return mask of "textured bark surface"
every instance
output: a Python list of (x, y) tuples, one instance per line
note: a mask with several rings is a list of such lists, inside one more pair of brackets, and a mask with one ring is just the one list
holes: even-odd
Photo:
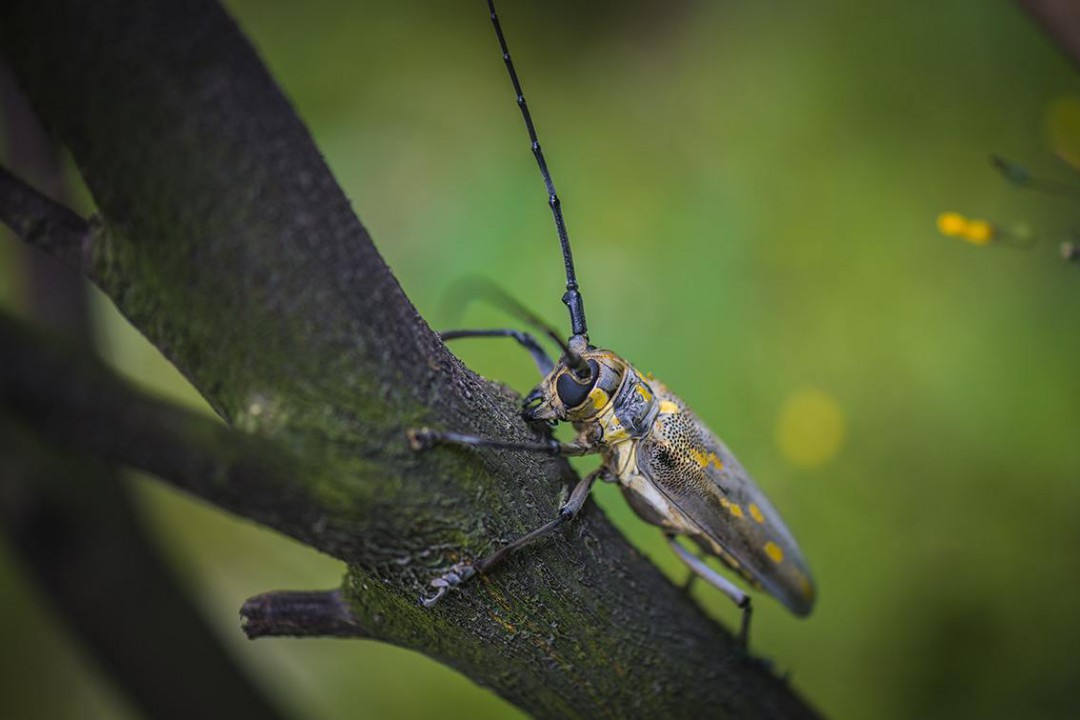
[[(572, 473), (564, 461), (505, 453), (442, 449), (417, 456), (408, 449), (405, 428), (422, 425), (514, 439), (535, 436), (519, 417), (518, 400), (472, 373), (450, 354), (403, 295), (295, 114), (233, 22), (210, 0), (179, 2), (33, 0), (6, 3), (0, 11), (0, 43), (24, 90), (48, 128), (71, 150), (101, 213), (101, 229), (83, 252), (53, 251), (96, 281), (138, 329), (184, 373), (228, 424), (287, 457), (270, 472), (217, 473), (183, 487), (222, 507), (265, 524), (345, 561), (349, 568), (342, 592), (363, 634), (436, 657), (535, 715), (573, 717), (681, 716), (804, 717), (813, 715), (788, 686), (739, 651), (734, 640), (627, 543), (591, 502), (559, 541), (542, 544), (427, 611), (416, 602), (431, 578), (459, 558), (484, 553), (552, 517)], [(89, 386), (110, 386), (99, 367), (82, 377)], [(196, 445), (205, 433), (192, 431), (181, 437)], [(145, 462), (181, 462), (165, 455)]]

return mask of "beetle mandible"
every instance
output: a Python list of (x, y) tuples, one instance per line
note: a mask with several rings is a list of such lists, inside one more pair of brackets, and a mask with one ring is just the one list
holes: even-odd
[(577, 483), (555, 519), (483, 559), (458, 564), (431, 583), (437, 592), (421, 601), (430, 608), (451, 589), (492, 568), (501, 560), (576, 516), (597, 479), (618, 483), (631, 506), (642, 519), (663, 529), (674, 552), (699, 576), (728, 596), (743, 610), (740, 638), (746, 644), (751, 614), (750, 596), (677, 542), (676, 536), (686, 536), (706, 554), (716, 557), (752, 587), (769, 593), (800, 618), (810, 613), (815, 599), (815, 587), (805, 560), (784, 521), (727, 447), (681, 400), (656, 379), (642, 374), (623, 358), (589, 343), (582, 297), (577, 284), (569, 241), (559, 201), (492, 0), (488, 0), (490, 16), (548, 195), (563, 254), (567, 281), (563, 301), (570, 311), (571, 335), (564, 344), (558, 334), (519, 306), (516, 313), (559, 343), (563, 353), (555, 363), (532, 335), (513, 329), (465, 330), (442, 333), (443, 340), (471, 337), (510, 337), (529, 350), (544, 378), (526, 398), (523, 416), (528, 421), (571, 422), (579, 434), (574, 442), (517, 443), (421, 428), (408, 431), (413, 448), (420, 451), (439, 444), (506, 449), (569, 456), (600, 454), (602, 465)]

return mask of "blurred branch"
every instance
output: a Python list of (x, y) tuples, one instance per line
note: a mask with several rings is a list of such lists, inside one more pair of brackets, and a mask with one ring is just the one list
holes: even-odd
[[(628, 543), (590, 502), (559, 542), (545, 543), (427, 611), (416, 602), (430, 580), (465, 553), (475, 557), (555, 516), (560, 491), (574, 476), (565, 461), (503, 452), (478, 453), (453, 449), (416, 455), (407, 447), (405, 428), (423, 425), (516, 440), (536, 438), (520, 417), (520, 401), (465, 369), (420, 318), (383, 262), (298, 118), (233, 22), (210, 0), (155, 4), (136, 0), (13, 0), (0, 6), (0, 44), (37, 112), (71, 151), (99, 208), (103, 223), (86, 270), (122, 313), (186, 375), (227, 423), (259, 434), (233, 433), (143, 398), (51, 354), (51, 382), (24, 349), (10, 352), (35, 389), (4, 388), (47, 440), (135, 464), (347, 562), (349, 571), (341, 593), (358, 625), (372, 637), (422, 652), (455, 667), (534, 715), (570, 717), (692, 716), (706, 709), (735, 717), (797, 718), (814, 715), (790, 688), (756, 661)], [(119, 424), (83, 438), (71, 428), (93, 430), (93, 420)], [(32, 394), (60, 397), (60, 413)], [(251, 457), (264, 441), (278, 446)]]
[(269, 513), (284, 517), (316, 502), (302, 496), (303, 483), (295, 478), (301, 471), (297, 458), (272, 441), (234, 430), (207, 416), (143, 395), (97, 360), (75, 352), (67, 345), (34, 333), (7, 315), (0, 312), (0, 407), (56, 447), (149, 472), (177, 487), (218, 505), (256, 518)]
[(94, 234), (90, 224), (66, 207), (48, 198), (17, 178), (5, 168), (0, 167), (0, 220), (12, 230), (20, 239), (49, 253), (78, 271), (90, 265), (85, 260), (92, 250)]
[[(275, 718), (279, 713), (237, 667), (164, 562), (140, 522), (129, 488), (117, 466), (45, 446), (0, 408), (0, 529), (28, 578), (44, 595), (70, 632), (109, 677), (147, 717), (180, 720), (186, 718)], [(27, 295), (31, 314), (44, 325), (88, 350), (92, 343), (86, 282), (53, 258), (28, 248), (16, 263), (30, 279)], [(5, 68), (0, 63), (0, 94), (8, 163), (57, 198), (68, 196), (58, 148), (46, 135)], [(59, 208), (62, 222), (52, 227), (73, 227), (67, 208)], [(0, 206), (19, 193), (0, 193)], [(68, 233), (78, 250), (80, 232)], [(48, 201), (37, 201), (38, 208), (48, 208)]]
[(193, 718), (272, 718), (281, 717), (240, 672), (200, 620), (181, 589), (163, 573), (160, 562), (136, 518), (135, 509), (113, 466), (96, 459), (62, 451), (44, 442), (0, 406), (0, 526), (8, 543), (41, 589), (50, 609), (60, 612), (66, 625), (103, 671), (147, 717), (174, 720)]
[(359, 620), (353, 613), (340, 590), (325, 591), (277, 591), (264, 593), (247, 600), (241, 608), (242, 627), (249, 639), (272, 636), (309, 637), (319, 636), (350, 637), (366, 637), (367, 633), (360, 627)]
[(1073, 0), (1018, 0), (1019, 4), (1040, 24), (1047, 33), (1076, 64), (1080, 65), (1080, 4)]

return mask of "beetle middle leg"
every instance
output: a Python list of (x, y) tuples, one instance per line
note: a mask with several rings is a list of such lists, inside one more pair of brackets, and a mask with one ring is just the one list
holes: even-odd
[(752, 612), (751, 599), (749, 595), (741, 590), (733, 583), (706, 565), (706, 563), (678, 543), (673, 535), (666, 535), (669, 544), (681, 560), (688, 565), (695, 574), (725, 594), (743, 611), (739, 639), (744, 648), (748, 646), (749, 631)]
[(457, 563), (446, 573), (431, 582), (431, 586), (437, 589), (435, 594), (429, 597), (421, 597), (421, 603), (429, 608), (436, 604), (451, 588), (461, 585), (476, 575), (486, 573), (514, 553), (557, 529), (566, 522), (575, 518), (583, 506), (596, 480), (607, 472), (606, 468), (601, 467), (579, 480), (571, 492), (567, 501), (559, 511), (557, 517), (487, 556), (471, 563)]

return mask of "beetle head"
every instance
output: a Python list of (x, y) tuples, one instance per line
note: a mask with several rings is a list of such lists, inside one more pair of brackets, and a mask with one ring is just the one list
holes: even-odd
[(552, 422), (586, 422), (594, 418), (605, 409), (620, 383), (627, 363), (608, 351), (589, 346), (583, 336), (572, 336), (568, 345), (568, 350), (545, 378), (534, 389), (526, 399), (524, 414), (525, 419)]

